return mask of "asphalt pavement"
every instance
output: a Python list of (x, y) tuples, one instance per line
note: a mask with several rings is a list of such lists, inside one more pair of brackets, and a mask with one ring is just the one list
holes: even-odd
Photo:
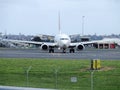
[(77, 51), (74, 53), (68, 53), (70, 52), (65, 53), (61, 53), (61, 51), (57, 51), (54, 53), (48, 53), (48, 51), (42, 51), (38, 49), (14, 49), (4, 48), (0, 48), (0, 58), (46, 58), (61, 59), (79, 59), (77, 60), (86, 59), (95, 59), (110, 60), (120, 60), (120, 49), (86, 49), (81, 51)]

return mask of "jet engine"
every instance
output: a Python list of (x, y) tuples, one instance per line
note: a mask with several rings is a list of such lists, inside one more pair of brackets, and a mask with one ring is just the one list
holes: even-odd
[(43, 50), (48, 50), (49, 48), (49, 46), (45, 44), (42, 44), (40, 48)]
[(76, 47), (77, 50), (83, 50), (85, 48), (83, 44), (78, 44)]

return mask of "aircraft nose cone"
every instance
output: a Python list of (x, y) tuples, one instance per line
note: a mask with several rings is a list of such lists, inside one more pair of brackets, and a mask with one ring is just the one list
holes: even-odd
[(67, 48), (68, 46), (68, 42), (64, 42), (63, 45), (64, 48)]

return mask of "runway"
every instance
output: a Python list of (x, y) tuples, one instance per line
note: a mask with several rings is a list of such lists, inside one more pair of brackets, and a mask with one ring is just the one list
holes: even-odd
[(105, 50), (101, 49), (102, 50), (94, 49), (86, 49), (82, 51), (77, 51), (74, 53), (62, 53), (57, 51), (56, 53), (48, 53), (48, 51), (42, 51), (38, 49), (12, 49), (0, 48), (0, 58), (43, 58), (58, 59), (79, 59), (77, 60), (86, 59), (94, 59), (109, 60), (120, 60), (120, 49), (109, 49), (111, 50), (103, 49)]

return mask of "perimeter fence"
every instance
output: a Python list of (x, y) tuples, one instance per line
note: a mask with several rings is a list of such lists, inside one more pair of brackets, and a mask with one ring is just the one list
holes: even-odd
[[(3, 70), (0, 69), (0, 85), (13, 86), (29, 87), (44, 88), (48, 88), (64, 90), (120, 90), (120, 71), (119, 73), (116, 69), (108, 68), (100, 70), (96, 70), (92, 71), (88, 69), (84, 69), (68, 68), (64, 69), (61, 67), (51, 68), (43, 67), (46, 69), (41, 68), (41, 70), (37, 70), (30, 66), (31, 67), (25, 68), (20, 67), (10, 68)], [(18, 68), (17, 70), (16, 72), (16, 68)]]

